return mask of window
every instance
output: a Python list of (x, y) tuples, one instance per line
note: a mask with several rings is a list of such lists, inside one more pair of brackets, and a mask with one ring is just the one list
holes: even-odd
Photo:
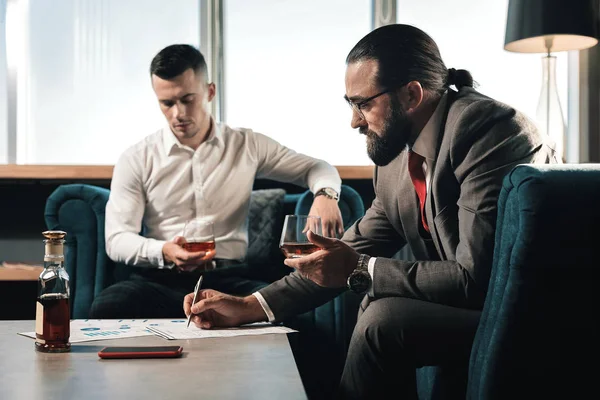
[(345, 57), (351, 49), (370, 29), (370, 0), (310, 0), (302, 1), (260, 0), (227, 0), (225, 11), (224, 53), (225, 63), (225, 116), (228, 124), (234, 127), (246, 127), (265, 134), (300, 152), (323, 159), (335, 165), (372, 165), (365, 151), (365, 137), (350, 128), (351, 111), (343, 98), (344, 92)]
[(129, 0), (17, 0), (20, 23), (8, 36), (8, 41), (21, 41), (24, 45), (17, 54), (10, 54), (17, 67), (17, 162), (29, 164), (113, 164), (126, 148), (166, 124), (152, 90), (148, 70), (152, 57), (163, 47), (178, 42), (199, 46), (199, 31), (200, 12), (198, 0)]
[[(148, 69), (151, 59), (161, 48), (174, 43), (200, 44), (200, 0), (0, 0), (0, 163), (7, 162), (5, 145), (16, 138), (16, 159), (20, 164), (114, 164), (124, 149), (165, 125), (152, 89)], [(372, 0), (251, 0), (224, 0), (224, 87), (216, 88), (224, 94), (226, 122), (234, 127), (246, 127), (270, 136), (297, 151), (323, 159), (335, 165), (372, 165), (365, 151), (365, 137), (350, 127), (351, 111), (343, 99), (346, 56), (355, 43), (371, 30)], [(503, 46), (508, 1), (456, 0), (452, 2), (437, 0), (397, 0), (397, 22), (415, 25), (430, 34), (438, 44), (447, 66), (471, 71), (482, 93), (511, 105), (535, 119), (542, 74), (541, 54), (521, 54), (504, 51)], [(566, 121), (567, 117), (567, 53), (557, 53), (559, 93)], [(17, 106), (16, 119), (7, 109), (8, 105)], [(460, 10), (460, 20), (452, 18)], [(11, 14), (5, 18), (7, 4)]]
[(9, 138), (8, 137), (8, 103), (7, 99), (8, 91), (7, 83), (8, 81), (6, 55), (6, 0), (0, 0), (0, 164), (7, 163), (8, 161), (8, 150), (7, 152)]
[[(533, 54), (511, 53), (503, 49), (508, 5), (508, 1), (455, 0), (451, 1), (427, 0), (397, 0), (397, 22), (414, 25), (429, 34), (438, 44), (443, 59), (448, 68), (468, 69), (479, 84), (478, 91), (486, 95), (510, 105), (524, 113), (535, 121), (537, 105), (542, 83), (542, 54)], [(553, 54), (558, 57), (557, 64), (557, 82), (564, 116), (567, 121), (567, 52)]]

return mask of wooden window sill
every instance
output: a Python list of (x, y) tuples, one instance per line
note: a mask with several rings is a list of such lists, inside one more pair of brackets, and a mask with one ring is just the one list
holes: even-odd
[[(26, 165), (6, 164), (0, 166), (0, 179), (23, 179), (46, 180), (108, 180), (112, 179), (113, 165)], [(374, 166), (336, 166), (340, 175), (343, 180), (360, 179), (372, 179)]]

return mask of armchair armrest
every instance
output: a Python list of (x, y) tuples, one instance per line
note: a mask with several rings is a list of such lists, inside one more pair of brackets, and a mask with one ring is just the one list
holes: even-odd
[(600, 352), (598, 341), (600, 334), (597, 321), (598, 287), (598, 222), (600, 218), (600, 166), (596, 164), (559, 164), (555, 165), (518, 165), (504, 179), (498, 203), (498, 214), (493, 263), (487, 295), (471, 353), (469, 372), (468, 399), (547, 398), (584, 398), (597, 389), (596, 370), (585, 366), (597, 359)]
[(67, 232), (65, 261), (66, 269), (71, 281), (71, 312), (72, 318), (87, 318), (88, 311), (95, 296), (103, 289), (114, 281), (115, 265), (106, 254), (104, 233), (105, 209), (110, 190), (95, 186), (83, 184), (60, 185), (47, 199), (45, 209), (45, 220), (48, 230), (62, 230)]
[[(341, 189), (340, 198), (338, 204), (340, 209), (345, 231), (357, 220), (363, 216), (365, 212), (364, 203), (359, 193), (350, 186), (342, 184)], [(305, 191), (300, 197), (297, 202), (295, 210), (295, 214), (304, 215), (308, 214), (312, 205), (313, 199), (313, 194), (309, 191)]]

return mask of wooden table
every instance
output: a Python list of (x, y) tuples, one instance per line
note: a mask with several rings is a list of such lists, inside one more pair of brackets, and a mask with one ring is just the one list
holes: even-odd
[[(55, 354), (38, 353), (34, 349), (34, 340), (16, 333), (34, 330), (34, 321), (0, 321), (0, 399), (83, 399), (90, 400), (103, 399), (183, 399), (187, 400), (204, 399), (307, 399), (286, 335), (278, 334), (170, 341), (154, 336), (96, 341), (72, 344), (71, 353)], [(123, 346), (130, 345), (176, 345), (183, 345), (183, 357), (175, 359), (100, 360), (96, 353), (103, 347), (109, 345)]]

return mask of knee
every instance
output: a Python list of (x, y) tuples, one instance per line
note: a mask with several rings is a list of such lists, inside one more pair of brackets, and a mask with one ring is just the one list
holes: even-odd
[(352, 337), (353, 346), (355, 349), (360, 348), (367, 348), (372, 351), (376, 350), (377, 352), (384, 351), (384, 349), (389, 348), (389, 344), (393, 342), (396, 347), (399, 344), (397, 336), (392, 340), (392, 335), (396, 336), (394, 330), (389, 329), (390, 325), (385, 315), (375, 315), (366, 311), (358, 318)]
[(123, 282), (123, 284), (119, 283), (104, 289), (92, 302), (88, 315), (89, 319), (110, 319), (129, 318), (130, 316), (128, 311), (131, 310), (132, 306), (136, 303), (133, 298), (136, 294), (135, 290)]
[(354, 343), (369, 347), (371, 350), (378, 349), (382, 352), (386, 352), (390, 349), (402, 350), (407, 339), (405, 337), (408, 331), (414, 328), (416, 316), (412, 309), (404, 307), (403, 302), (393, 298), (390, 299), (386, 298), (370, 302), (358, 318), (353, 334), (352, 339)]
[(103, 301), (99, 303), (99, 297), (96, 297), (92, 302), (88, 314), (88, 319), (105, 319), (112, 318), (112, 312), (110, 311), (112, 308), (111, 304)]

